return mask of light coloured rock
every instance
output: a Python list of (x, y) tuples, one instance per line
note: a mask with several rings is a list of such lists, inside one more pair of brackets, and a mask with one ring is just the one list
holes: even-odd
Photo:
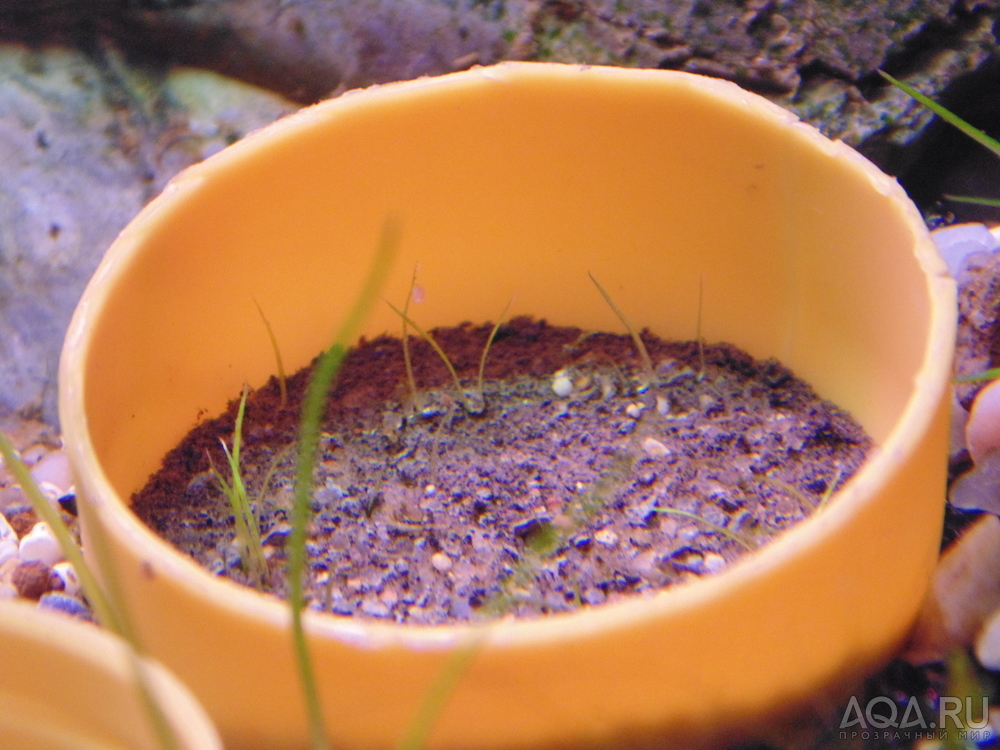
[(705, 555), (703, 562), (703, 568), (706, 573), (716, 573), (722, 570), (726, 565), (726, 561), (724, 557), (718, 553), (710, 552)]
[(40, 521), (20, 540), (19, 549), (19, 556), (23, 562), (41, 562), (50, 567), (63, 560), (63, 555), (55, 536), (45, 522)]
[(37, 50), (14, 44), (0, 44), (0, 235), (0, 406), (21, 410), (40, 406), (48, 422), (56, 423), (55, 393), (56, 371), (64, 333), (77, 299), (108, 245), (131, 218), (180, 170), (296, 107), (280, 97), (211, 73), (179, 69), (168, 73), (126, 66), (121, 56), (110, 50), (98, 60), (84, 53), (56, 48)]
[(553, 378), (551, 387), (554, 393), (561, 398), (565, 398), (572, 394), (574, 389), (573, 383), (570, 377), (566, 374), (560, 371)]
[(57, 498), (67, 493), (73, 485), (73, 481), (67, 456), (63, 450), (51, 451), (37, 462), (31, 469), (31, 477), (40, 485), (45, 482), (54, 489)]
[(965, 432), (965, 443), (974, 462), (979, 463), (991, 452), (1000, 450), (1000, 380), (995, 380), (980, 391), (976, 397), (969, 414)]
[(949, 501), (955, 506), (962, 509), (986, 511), (995, 514), (1000, 514), (1000, 449), (984, 457), (971, 469), (961, 476), (953, 483), (949, 493)]
[(453, 565), (451, 558), (446, 553), (439, 552), (432, 555), (431, 560), (431, 565), (439, 572), (443, 573), (449, 571)]
[(904, 657), (917, 664), (941, 660), (950, 649), (971, 644), (985, 621), (1000, 605), (1000, 519), (992, 515), (985, 515), (971, 526), (942, 556), (935, 571), (932, 582)]
[(650, 437), (646, 437), (642, 443), (642, 448), (645, 453), (651, 457), (656, 458), (660, 458), (668, 456), (670, 452), (669, 448), (657, 439)]

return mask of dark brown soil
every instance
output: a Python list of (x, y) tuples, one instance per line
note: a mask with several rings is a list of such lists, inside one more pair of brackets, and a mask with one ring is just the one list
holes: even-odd
[[(336, 613), (426, 624), (504, 615), (530, 616), (596, 605), (625, 595), (650, 593), (692, 577), (715, 573), (807, 515), (859, 467), (871, 442), (844, 412), (824, 401), (776, 361), (758, 362), (732, 346), (666, 342), (643, 333), (656, 373), (650, 388), (630, 337), (552, 326), (521, 317), (501, 327), (488, 357), (482, 414), (469, 412), (440, 359), (425, 342), (410, 339), (421, 409), (408, 391), (400, 340), (386, 337), (362, 343), (349, 354), (330, 400), (317, 473), (309, 551), (312, 575), (307, 587), (312, 607)], [(136, 513), (153, 529), (215, 573), (244, 582), (232, 513), (209, 469), (208, 452), (217, 467), (226, 466), (219, 440), (231, 445), (237, 401), (224, 416), (198, 425), (133, 500)], [(271, 569), (266, 589), (281, 596), (300, 396), (309, 373), (303, 370), (289, 380), (290, 402), (282, 409), (275, 378), (249, 397), (244, 428), (243, 473), (256, 504)], [(465, 325), (432, 332), (472, 393), (482, 350), (492, 326)]]

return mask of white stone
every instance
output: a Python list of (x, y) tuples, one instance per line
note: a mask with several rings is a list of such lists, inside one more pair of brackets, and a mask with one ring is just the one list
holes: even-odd
[(561, 371), (554, 376), (551, 387), (554, 393), (562, 399), (572, 394), (574, 387), (571, 379)]
[(972, 406), (966, 426), (965, 437), (965, 443), (974, 462), (979, 463), (989, 453), (1000, 449), (1000, 379), (989, 384), (979, 392)]
[(645, 405), (641, 402), (637, 402), (626, 405), (625, 411), (628, 416), (633, 419), (638, 419), (642, 414), (645, 409)]
[(952, 276), (957, 278), (968, 256), (978, 253), (993, 251), (997, 246), (997, 240), (984, 224), (966, 223), (935, 230), (931, 235)]
[(661, 442), (651, 437), (646, 437), (642, 443), (642, 448), (650, 457), (657, 458), (667, 457), (670, 453), (670, 449)]
[(599, 543), (608, 546), (614, 546), (618, 540), (618, 535), (611, 529), (606, 528), (598, 531), (594, 534), (594, 539)]
[(64, 451), (58, 450), (50, 453), (41, 459), (31, 470), (31, 476), (38, 484), (47, 483), (54, 487), (58, 497), (66, 494), (73, 485), (68, 459)]
[(446, 553), (439, 552), (432, 555), (431, 561), (432, 566), (438, 571), (444, 573), (451, 569), (453, 564), (451, 559)]
[(62, 580), (64, 587), (64, 593), (71, 596), (75, 596), (81, 592), (81, 585), (76, 572), (72, 565), (68, 562), (63, 561), (58, 563), (52, 567), (53, 572)]
[(706, 554), (703, 561), (703, 568), (706, 573), (716, 573), (723, 569), (726, 565), (726, 561), (724, 557), (717, 553), (711, 552)]
[(56, 539), (46, 523), (38, 522), (21, 540), (19, 546), (19, 556), (23, 562), (39, 561), (50, 567), (63, 560), (62, 552)]

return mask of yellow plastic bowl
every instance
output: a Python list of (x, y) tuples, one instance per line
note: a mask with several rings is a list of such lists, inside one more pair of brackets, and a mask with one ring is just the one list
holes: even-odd
[[(246, 381), (260, 386), (275, 365), (254, 301), (268, 314), (289, 370), (302, 366), (326, 346), (361, 284), (387, 215), (403, 217), (403, 240), (385, 297), (403, 301), (416, 262), (427, 299), (413, 311), (423, 326), (493, 319), (514, 294), (514, 313), (592, 329), (621, 327), (586, 276), (592, 270), (636, 323), (670, 339), (695, 337), (700, 282), (704, 290), (703, 335), (710, 341), (731, 341), (758, 357), (778, 357), (825, 396), (853, 412), (880, 447), (829, 508), (721, 574), (648, 597), (539, 620), (496, 623), (432, 732), (434, 748), (510, 748), (613, 743), (635, 738), (723, 736), (878, 664), (903, 640), (922, 599), (936, 556), (943, 511), (948, 377), (954, 336), (954, 288), (915, 209), (897, 184), (848, 147), (828, 140), (786, 111), (732, 84), (683, 73), (516, 63), (349, 93), (282, 120), (183, 173), (129, 225), (108, 252), (75, 313), (61, 362), (60, 413), (86, 523), (105, 523), (144, 641), (198, 694), (232, 748), (304, 747), (305, 723), (283, 603), (210, 575), (148, 530), (129, 510), (129, 500), (167, 452), (202, 416), (218, 414)], [(405, 627), (311, 613), (307, 623), (332, 740), (337, 748), (385, 748), (397, 742), (445, 660), (469, 633), (467, 627)], [(369, 336), (400, 327), (394, 312), (380, 305), (363, 330)]]
[[(94, 627), (62, 615), (42, 613), (30, 604), (3, 601), (0, 605), (0, 747), (11, 750), (161, 750), (140, 693), (133, 662), (122, 641)], [(163, 667), (148, 660), (144, 662), (149, 686), (177, 741), (177, 750), (222, 750), (222, 746), (215, 728), (189, 691)]]

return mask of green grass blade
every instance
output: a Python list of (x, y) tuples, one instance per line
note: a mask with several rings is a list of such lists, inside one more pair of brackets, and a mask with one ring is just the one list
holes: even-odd
[(948, 200), (955, 202), (993, 207), (1000, 207), (1000, 199), (994, 199), (971, 196), (959, 196), (947, 194), (942, 195), (942, 197)]
[(823, 495), (820, 499), (816, 506), (816, 511), (822, 510), (828, 503), (832, 497), (843, 474), (843, 467), (838, 467), (831, 481)]
[(481, 647), (486, 635), (472, 638), (467, 644), (460, 646), (451, 654), (441, 669), (434, 682), (426, 692), (420, 705), (403, 738), (397, 746), (397, 750), (420, 750), (424, 747), (432, 729), (458, 684), (467, 671)]
[(455, 369), (449, 357), (431, 335), (421, 327), (401, 310), (386, 300), (386, 304), (404, 320), (404, 322), (411, 326), (427, 341), (442, 360), (446, 366), (452, 378), (460, 399), (465, 402), (465, 395)]
[(260, 588), (266, 578), (267, 570), (267, 562), (263, 550), (259, 524), (253, 511), (242, 475), (241, 462), (242, 432), (246, 403), (249, 393), (249, 387), (244, 385), (234, 427), (232, 452), (223, 440), (219, 440), (229, 465), (231, 480), (225, 479), (217, 469), (209, 456), (210, 467), (233, 511), (237, 539), (240, 544), (244, 569), (250, 577), (254, 587)]
[(280, 395), (280, 404), (282, 408), (286, 406), (287, 402), (287, 381), (282, 359), (276, 337), (270, 324), (261, 307), (258, 302), (254, 299), (254, 303), (258, 311), (263, 322), (272, 347), (276, 362)]
[(992, 368), (983, 372), (975, 374), (957, 377), (953, 378), (953, 383), (967, 383), (991, 381), (1000, 378), (1000, 368)]
[(411, 279), (411, 283), (403, 309), (402, 324), (402, 346), (405, 368), (413, 402), (413, 409), (418, 412), (422, 409), (422, 400), (416, 384), (408, 341), (409, 337), (407, 320), (407, 316), (414, 289), (416, 285), (417, 267), (415, 266)]
[(1000, 142), (987, 135), (982, 131), (976, 128), (944, 107), (907, 84), (901, 82), (882, 71), (878, 71), (882, 77), (928, 108), (947, 122), (1000, 157)]
[(399, 243), (400, 223), (390, 217), (384, 224), (371, 269), (356, 300), (338, 330), (331, 345), (321, 356), (310, 378), (303, 403), (299, 434), (292, 516), (292, 529), (288, 542), (288, 601), (291, 613), (293, 642), (305, 699), (312, 750), (325, 750), (329, 747), (312, 663), (303, 627), (302, 613), (305, 606), (303, 580), (306, 564), (306, 530), (310, 521), (313, 480), (321, 424), (329, 389), (345, 357), (347, 348), (358, 337), (362, 323), (370, 312), (387, 278)]
[(481, 398), (483, 394), (483, 388), (485, 369), (488, 353), (505, 316), (513, 301), (513, 297), (507, 304), (501, 313), (488, 338), (483, 350), (480, 361), (477, 382), (477, 388)]
[(619, 308), (605, 289), (597, 280), (592, 273), (588, 271), (589, 277), (609, 306), (626, 328), (632, 338), (640, 357), (647, 387), (651, 386), (655, 380), (654, 369), (647, 349), (637, 331)]

